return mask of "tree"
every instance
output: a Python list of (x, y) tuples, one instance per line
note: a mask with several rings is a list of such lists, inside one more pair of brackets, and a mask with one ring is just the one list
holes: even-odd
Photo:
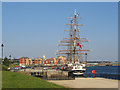
[(6, 57), (5, 56), (3, 63), (3, 65), (9, 66), (10, 62), (8, 58)]

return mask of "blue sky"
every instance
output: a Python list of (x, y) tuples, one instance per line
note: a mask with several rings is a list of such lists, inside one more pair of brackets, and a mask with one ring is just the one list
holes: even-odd
[(109, 2), (104, 3), (84, 2), (86, 3), (81, 2), (77, 2), (73, 3), (74, 2), (68, 3), (52, 3), (54, 2), (47, 3), (43, 3), (41, 2), (37, 3), (30, 2), (32, 3), (10, 3), (4, 2), (3, 5), (2, 10), (2, 15), (3, 23), (2, 21), (3, 29), (3, 42), (5, 46), (4, 49), (4, 56), (9, 56), (11, 53), (12, 57), (14, 57), (18, 58), (23, 56), (27, 56), (31, 58), (43, 57), (41, 55), (45, 54), (47, 58), (53, 57), (57, 56), (54, 54), (56, 53), (58, 49), (57, 45), (60, 39), (61, 41), (63, 37), (67, 37), (67, 32), (64, 32), (65, 29), (69, 29), (69, 26), (64, 25), (70, 22), (67, 18), (73, 16), (75, 8), (76, 8), (78, 13), (80, 17), (84, 18), (78, 21), (84, 25), (80, 28), (81, 32), (80, 33), (82, 37), (87, 37), (89, 41), (90, 39), (89, 46), (89, 47), (91, 51), (88, 56), (89, 61), (90, 60), (96, 60), (100, 59), (107, 60), (117, 60), (118, 58), (118, 8), (117, 3), (107, 3)]

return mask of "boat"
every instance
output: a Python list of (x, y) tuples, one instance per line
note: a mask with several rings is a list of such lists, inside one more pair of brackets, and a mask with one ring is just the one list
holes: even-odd
[(77, 20), (82, 19), (76, 11), (76, 10), (75, 8), (74, 16), (72, 17), (68, 17), (69, 20), (70, 18), (70, 23), (65, 25), (70, 25), (70, 30), (63, 30), (69, 32), (68, 38), (62, 38), (64, 39), (60, 41), (60, 45), (59, 43), (58, 46), (62, 46), (67, 47), (63, 50), (58, 50), (57, 55), (66, 55), (67, 58), (65, 64), (67, 64), (67, 65), (69, 72), (70, 76), (71, 74), (74, 75), (84, 75), (84, 72), (87, 70), (85, 69), (87, 62), (87, 55), (90, 50), (86, 50), (85, 45), (83, 44), (87, 43), (88, 43), (88, 42), (87, 38), (82, 38), (80, 34), (81, 29), (80, 31), (79, 26), (83, 26), (83, 24), (78, 24), (79, 21)]

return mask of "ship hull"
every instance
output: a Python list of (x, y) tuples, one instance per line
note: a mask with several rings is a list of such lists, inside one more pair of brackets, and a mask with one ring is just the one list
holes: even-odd
[(86, 70), (84, 69), (82, 70), (70, 70), (68, 74), (68, 76), (76, 77), (77, 76), (84, 76), (84, 74)]

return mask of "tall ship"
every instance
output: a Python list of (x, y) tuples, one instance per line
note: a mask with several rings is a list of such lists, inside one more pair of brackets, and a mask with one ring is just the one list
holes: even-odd
[(64, 38), (60, 42), (58, 45), (58, 46), (64, 48), (60, 50), (58, 50), (57, 55), (62, 55), (67, 57), (65, 64), (66, 64), (69, 70), (69, 72), (73, 73), (71, 74), (79, 75), (83, 75), (86, 69), (85, 68), (87, 61), (87, 57), (89, 51), (91, 51), (85, 48), (87, 46), (84, 44), (88, 43), (88, 42), (87, 38), (85, 38), (81, 37), (80, 32), (81, 32), (80, 27), (81, 26), (83, 26), (83, 24), (79, 24), (79, 19), (82, 19), (76, 11), (76, 10), (75, 8), (74, 16), (72, 17), (68, 17), (69, 20), (70, 18), (70, 23), (65, 25), (69, 25), (70, 27), (70, 29), (68, 30), (63, 30), (67, 32), (68, 32), (68, 37)]

